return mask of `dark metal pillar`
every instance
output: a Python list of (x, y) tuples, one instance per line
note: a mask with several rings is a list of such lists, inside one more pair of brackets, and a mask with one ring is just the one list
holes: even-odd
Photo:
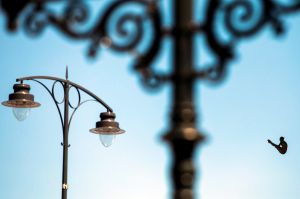
[(69, 145), (68, 141), (69, 127), (69, 85), (70, 84), (66, 83), (64, 85), (64, 115), (63, 138), (63, 161), (62, 180), (62, 199), (67, 199), (68, 181), (67, 182), (68, 168), (68, 149)]
[(174, 41), (173, 60), (173, 71), (174, 77), (172, 82), (173, 84), (173, 109), (171, 115), (171, 129), (164, 137), (170, 145), (173, 153), (172, 173), (171, 173), (173, 180), (173, 190), (172, 197), (175, 199), (194, 199), (193, 187), (195, 172), (195, 167), (193, 161), (193, 156), (194, 150), (198, 142), (203, 138), (196, 128), (196, 114), (195, 112), (193, 91), (194, 87), (193, 68), (193, 36), (190, 30), (193, 13), (193, 0), (174, 0), (174, 26), (175, 28), (173, 37)]

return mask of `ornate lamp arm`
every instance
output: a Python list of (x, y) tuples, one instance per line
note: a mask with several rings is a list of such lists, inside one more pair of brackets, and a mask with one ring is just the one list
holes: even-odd
[[(95, 101), (99, 103), (106, 108), (108, 113), (114, 114), (112, 108), (103, 101), (103, 100), (87, 89), (75, 83), (68, 80), (68, 71), (66, 71), (66, 79), (50, 76), (32, 76), (17, 78), (16, 81), (21, 83), (22, 84), (24, 80), (30, 81), (34, 81), (38, 83), (44, 87), (47, 91), (53, 100), (55, 104), (57, 110), (59, 114), (60, 119), (63, 132), (66, 131), (63, 129), (67, 127), (68, 130), (71, 123), (74, 115), (80, 106), (85, 103), (91, 101)], [(56, 83), (60, 83), (64, 89), (64, 99), (61, 101), (57, 100), (55, 94), (54, 88), (56, 84)], [(76, 90), (78, 95), (78, 102), (76, 106), (74, 106), (70, 103), (69, 98), (69, 91), (73, 86)], [(80, 91), (84, 92), (85, 93), (91, 97), (93, 99), (82, 101), (81, 100), (81, 95)], [(50, 89), (42, 82), (39, 80), (49, 80), (54, 81), (52, 85), (52, 89)], [(61, 109), (59, 105), (63, 103), (65, 103), (65, 108), (64, 108), (68, 113), (66, 117), (66, 113), (63, 114)], [(69, 119), (69, 107), (73, 110)]]
[(106, 108), (108, 112), (113, 112), (113, 109), (108, 105), (100, 98), (93, 93), (87, 89), (75, 83), (68, 80), (69, 79), (65, 79), (49, 76), (27, 76), (29, 77), (25, 77), (17, 78), (16, 80), (17, 82), (21, 82), (25, 80), (34, 80), (41, 79), (52, 80), (56, 82), (57, 80), (57, 82), (69, 84), (71, 86), (84, 92), (94, 99)]

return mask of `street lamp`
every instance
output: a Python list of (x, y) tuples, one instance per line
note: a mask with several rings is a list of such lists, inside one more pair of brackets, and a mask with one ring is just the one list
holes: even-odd
[(22, 83), (20, 84), (15, 84), (13, 87), (14, 91), (15, 92), (9, 95), (9, 100), (2, 103), (4, 105), (10, 107), (14, 108), (13, 109), (14, 116), (20, 121), (22, 121), (26, 119), (29, 115), (30, 111), (31, 108), (35, 108), (40, 106), (40, 103), (34, 101), (34, 97), (33, 95), (29, 93), (30, 87), (30, 85)]
[[(63, 131), (63, 142), (61, 143), (63, 147), (63, 159), (62, 182), (62, 199), (67, 199), (67, 194), (68, 186), (67, 182), (68, 166), (68, 148), (70, 147), (68, 139), (69, 131), (69, 127), (71, 123), (73, 117), (75, 113), (80, 106), (86, 102), (91, 101), (95, 101), (99, 103), (107, 109), (107, 112), (100, 113), (100, 121), (96, 122), (96, 127), (89, 130), (93, 133), (99, 135), (101, 142), (105, 147), (109, 147), (113, 142), (115, 136), (126, 132), (119, 127), (119, 123), (115, 121), (116, 116), (111, 107), (110, 107), (102, 100), (90, 91), (79, 85), (68, 80), (68, 69), (66, 72), (66, 79), (48, 76), (37, 76), (23, 77), (16, 80), (18, 83), (13, 86), (14, 92), (9, 95), (8, 101), (2, 102), (2, 105), (13, 108), (13, 112), (15, 117), (20, 121), (25, 120), (29, 115), (31, 108), (36, 108), (40, 106), (40, 103), (34, 101), (34, 95), (30, 94), (30, 85), (24, 83), (25, 80), (30, 81), (28, 80), (34, 81), (42, 85), (48, 92), (52, 98), (54, 102), (59, 113), (60, 118)], [(64, 91), (64, 99), (60, 102), (56, 99), (54, 89), (57, 83), (62, 84)], [(78, 96), (78, 102), (75, 107), (70, 103), (69, 96), (69, 92), (71, 88), (75, 88), (77, 92)], [(39, 80), (49, 80), (53, 82), (52, 89), (50, 89), (43, 83)], [(81, 91), (89, 95), (92, 99), (81, 101)], [(63, 116), (59, 105), (63, 104), (64, 109)], [(69, 108), (74, 109), (70, 116), (69, 114)]]

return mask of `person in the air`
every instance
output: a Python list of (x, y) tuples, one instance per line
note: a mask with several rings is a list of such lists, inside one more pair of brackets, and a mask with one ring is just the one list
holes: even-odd
[(284, 137), (280, 137), (280, 143), (278, 145), (273, 143), (272, 141), (268, 139), (268, 143), (269, 143), (276, 148), (279, 152), (279, 153), (284, 154), (287, 152), (288, 145), (286, 141), (285, 143)]

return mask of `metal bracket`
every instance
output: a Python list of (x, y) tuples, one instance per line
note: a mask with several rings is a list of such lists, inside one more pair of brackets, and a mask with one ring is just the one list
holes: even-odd
[[(64, 144), (65, 143), (61, 142), (61, 146), (64, 146)], [(69, 147), (72, 145), (68, 144), (68, 148)]]

